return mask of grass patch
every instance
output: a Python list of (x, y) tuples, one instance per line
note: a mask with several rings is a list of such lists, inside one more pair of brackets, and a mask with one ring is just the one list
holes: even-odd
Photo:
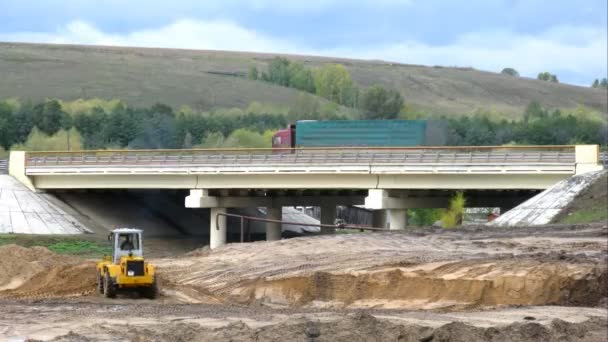
[(563, 218), (559, 223), (572, 224), (598, 222), (599, 222), (608, 220), (608, 209), (604, 207), (593, 207), (595, 208), (584, 209), (576, 211)]
[(97, 238), (74, 236), (31, 235), (11, 234), (0, 234), (0, 245), (13, 244), (19, 245), (25, 247), (41, 246), (46, 247), (52, 251), (59, 254), (73, 255), (91, 258), (98, 258), (104, 255), (111, 254), (111, 245), (106, 241)]

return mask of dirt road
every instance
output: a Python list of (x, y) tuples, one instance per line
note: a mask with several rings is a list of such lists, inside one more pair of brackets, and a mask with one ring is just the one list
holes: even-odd
[(608, 230), (606, 223), (580, 226), (547, 226), (540, 228), (470, 228), (453, 230), (352, 234), (343, 234), (231, 245), (212, 251), (201, 249), (182, 255), (154, 259), (162, 281), (162, 296), (154, 301), (126, 296), (109, 301), (96, 293), (91, 261), (56, 255), (43, 248), (0, 247), (0, 339), (20, 341), (27, 338), (64, 341), (94, 340), (157, 341), (211, 340), (218, 341), (305, 341), (308, 335), (321, 335), (314, 341), (524, 341), (528, 340), (565, 341), (606, 341)]

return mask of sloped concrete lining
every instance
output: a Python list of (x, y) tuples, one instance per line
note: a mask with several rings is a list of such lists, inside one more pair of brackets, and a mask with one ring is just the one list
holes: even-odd
[(45, 194), (33, 192), (11, 176), (0, 174), (0, 233), (37, 234), (77, 234), (90, 231), (72, 214), (68, 213), (59, 206), (55, 204), (52, 198)]
[(493, 221), (486, 224), (492, 226), (508, 226), (531, 225), (539, 225), (548, 224), (557, 215), (579, 194), (603, 175), (607, 171), (596, 171), (577, 175), (561, 181), (518, 206), (510, 210)]

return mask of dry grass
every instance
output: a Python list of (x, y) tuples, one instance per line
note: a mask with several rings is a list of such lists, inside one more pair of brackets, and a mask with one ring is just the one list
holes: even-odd
[[(274, 55), (236, 52), (77, 46), (0, 43), (0, 93), (2, 97), (17, 97), (36, 100), (53, 97), (69, 100), (79, 98), (121, 98), (134, 105), (149, 105), (160, 101), (175, 106), (187, 105), (199, 109), (208, 109), (214, 107), (245, 107), (253, 101), (282, 106), (293, 106), (300, 92), (295, 90), (248, 80), (242, 77), (213, 74), (219, 71), (244, 75), (252, 64), (262, 70)], [(328, 63), (342, 63), (350, 70), (355, 80), (363, 86), (380, 83), (400, 90), (409, 104), (436, 115), (470, 113), (478, 110), (499, 112), (512, 117), (519, 116), (529, 101), (536, 100), (550, 108), (570, 109), (582, 105), (607, 113), (608, 109), (606, 91), (602, 90), (513, 77), (465, 68), (429, 67), (369, 61), (300, 56), (288, 56), (313, 67)]]

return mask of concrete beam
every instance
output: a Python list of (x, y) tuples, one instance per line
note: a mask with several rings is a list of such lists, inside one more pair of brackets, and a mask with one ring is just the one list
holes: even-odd
[[(408, 196), (408, 192), (402, 192), (395, 190), (392, 191), (380, 189), (370, 189), (368, 197), (365, 198), (365, 208), (374, 210), (383, 209), (401, 209), (408, 208), (412, 209), (427, 208), (448, 208), (451, 197), (450, 193), (443, 195), (434, 196), (430, 195), (426, 196)], [(466, 206), (470, 208), (481, 207), (513, 207), (519, 205), (528, 199), (533, 195), (510, 194), (507, 192), (501, 196), (483, 195), (474, 195), (468, 196), (465, 192)]]
[(365, 198), (365, 208), (374, 210), (383, 209), (393, 209), (416, 208), (444, 208), (448, 206), (449, 201), (449, 197), (445, 196), (439, 197), (394, 197), (389, 191), (382, 189), (370, 189), (368, 192), (368, 197)]
[(319, 206), (322, 204), (333, 205), (334, 207), (338, 205), (363, 205), (366, 199), (362, 196), (302, 196), (268, 197), (248, 197), (230, 196), (226, 197), (218, 196), (209, 196), (208, 190), (200, 189), (190, 189), (190, 195), (186, 197), (185, 206), (189, 208), (211, 208), (216, 207), (239, 208), (262, 207), (278, 207), (301, 206)]
[(373, 187), (379, 189), (427, 189), (460, 190), (468, 189), (487, 190), (498, 189), (507, 190), (534, 189), (543, 190), (553, 185), (559, 181), (568, 178), (573, 174), (571, 171), (562, 173), (541, 173), (530, 170), (519, 174), (511, 174), (507, 173), (499, 174), (477, 174), (473, 173), (455, 174), (404, 174), (380, 175), (377, 186)]

